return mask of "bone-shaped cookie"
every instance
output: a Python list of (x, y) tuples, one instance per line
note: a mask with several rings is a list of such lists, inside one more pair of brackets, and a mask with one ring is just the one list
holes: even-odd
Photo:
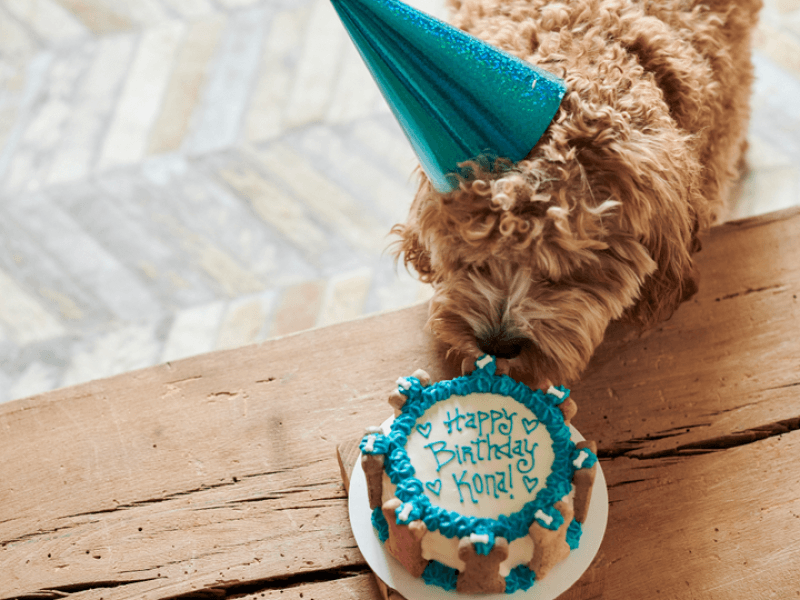
[(555, 504), (555, 508), (560, 512), (564, 520), (563, 524), (555, 531), (541, 525), (536, 521), (529, 527), (529, 534), (533, 541), (534, 547), (533, 556), (528, 566), (535, 573), (537, 581), (544, 578), (553, 566), (566, 559), (570, 552), (570, 548), (566, 540), (566, 534), (573, 517), (573, 509), (566, 503), (562, 501)]
[(381, 505), (382, 501), (383, 474), (384, 464), (384, 456), (379, 454), (367, 454), (365, 453), (361, 455), (361, 464), (366, 478), (369, 503), (371, 510)]
[(470, 537), (465, 537), (460, 540), (458, 548), (458, 556), (466, 565), (463, 571), (459, 573), (456, 586), (457, 592), (466, 594), (489, 593), (505, 593), (506, 579), (499, 574), (499, 565), (507, 559), (509, 550), (507, 539), (500, 537), (496, 537), (492, 548), (486, 556), (478, 553), (473, 542)]
[(413, 577), (420, 577), (428, 564), (428, 560), (422, 558), (421, 540), (427, 532), (427, 527), (422, 520), (415, 520), (405, 525), (397, 523), (396, 510), (402, 503), (398, 498), (394, 497), (383, 504), (382, 511), (387, 522), (389, 530), (389, 536), (385, 544), (387, 551), (399, 561)]
[[(573, 484), (575, 488), (574, 505), (575, 519), (582, 524), (585, 521), (590, 503), (593, 485), (596, 477), (597, 467), (597, 461), (590, 468), (580, 468), (575, 471), (573, 478)], [(597, 452), (597, 444), (593, 441), (586, 441), (575, 444), (578, 450), (585, 449), (590, 449), (595, 455)]]

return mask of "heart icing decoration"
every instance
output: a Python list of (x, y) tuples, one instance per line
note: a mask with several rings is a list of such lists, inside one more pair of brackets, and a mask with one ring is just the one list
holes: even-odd
[(539, 424), (539, 420), (537, 419), (530, 420), (526, 418), (523, 418), (522, 421), (523, 426), (527, 434), (529, 434), (537, 428)]
[(417, 430), (424, 438), (428, 439), (433, 425), (429, 422), (422, 425), (416, 425)]
[(523, 476), (523, 482), (529, 494), (538, 486), (539, 481), (540, 480), (536, 477), (531, 478), (527, 476)]
[(437, 479), (432, 482), (426, 482), (425, 487), (430, 491), (438, 496), (439, 496), (442, 488), (442, 483), (441, 479)]

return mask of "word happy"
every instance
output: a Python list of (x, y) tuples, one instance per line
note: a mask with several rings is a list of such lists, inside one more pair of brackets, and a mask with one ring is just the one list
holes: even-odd
[[(453, 415), (449, 409), (441, 423), (443, 430), (442, 438), (422, 446), (430, 452), (429, 457), (435, 462), (437, 474), (448, 466), (449, 475), (426, 483), (426, 488), (433, 494), (440, 495), (443, 485), (455, 485), (461, 504), (468, 500), (477, 505), (481, 497), (498, 499), (505, 495), (513, 499), (515, 481), (520, 491), (524, 488), (530, 495), (539, 485), (539, 479), (530, 475), (535, 466), (538, 443), (531, 442), (527, 436), (540, 426), (537, 419), (519, 419), (516, 412), (509, 413), (504, 409), (461, 413), (457, 406)], [(416, 426), (417, 431), (428, 440), (432, 431), (432, 424), (428, 422)], [(449, 437), (457, 435), (458, 442)]]

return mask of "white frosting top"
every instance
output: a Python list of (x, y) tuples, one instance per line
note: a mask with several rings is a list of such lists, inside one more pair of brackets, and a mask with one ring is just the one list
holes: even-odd
[(433, 405), (418, 419), (408, 438), (406, 449), (417, 478), (424, 484), (426, 494), (433, 504), (468, 516), (492, 518), (517, 512), (544, 488), (554, 460), (551, 435), (530, 409), (510, 397), (493, 394), (474, 393), (466, 396), (454, 396)]

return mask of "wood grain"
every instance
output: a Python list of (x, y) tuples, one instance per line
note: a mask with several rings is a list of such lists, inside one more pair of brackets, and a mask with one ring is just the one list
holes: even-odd
[(777, 214), (732, 223), (716, 228), (698, 258), (702, 275), (701, 292), (665, 323), (642, 336), (617, 326), (598, 350), (584, 378), (572, 390), (581, 407), (575, 426), (597, 433), (601, 449), (607, 453), (634, 456), (655, 456), (680, 452), (689, 453), (733, 445), (797, 428), (798, 396), (800, 389), (800, 287), (798, 211), (794, 209)]
[[(327, 599), (381, 597), (352, 537), (335, 446), (359, 436), (366, 425), (379, 425), (391, 411), (385, 400), (397, 377), (424, 366), (435, 379), (456, 375), (458, 365), (444, 359), (444, 349), (424, 331), (426, 306), (417, 307), (230, 351), (214, 353), (61, 390), (0, 406), (0, 598), (149, 599), (219, 597)], [(721, 226), (711, 233), (699, 258), (704, 277), (699, 294), (659, 328), (643, 336), (614, 325), (583, 379), (572, 389), (581, 409), (573, 422), (584, 435), (598, 439), (611, 501), (608, 530), (597, 560), (565, 598), (633, 598), (722, 599), (799, 597), (800, 527), (800, 329), (797, 299), (800, 281), (800, 210)]]

